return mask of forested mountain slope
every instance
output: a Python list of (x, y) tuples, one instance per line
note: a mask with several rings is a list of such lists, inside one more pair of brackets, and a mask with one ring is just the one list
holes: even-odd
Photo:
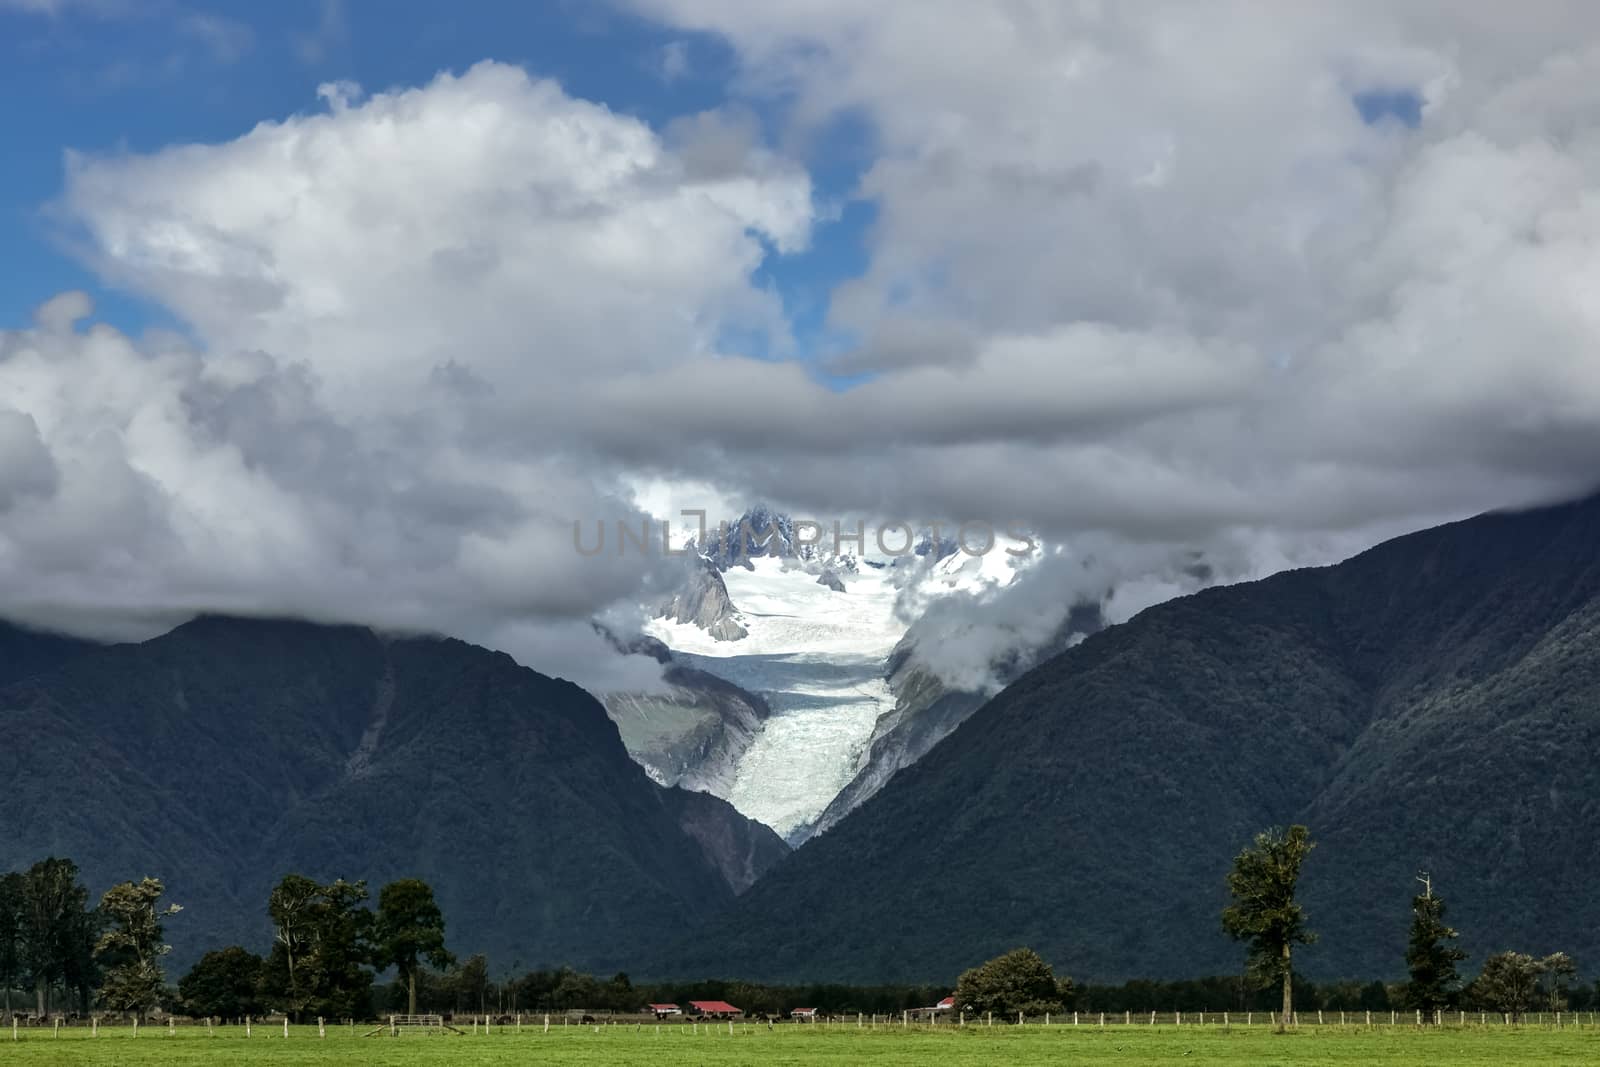
[(694, 936), (655, 962), (673, 973), (864, 981), (946, 978), (992, 954), (1025, 943), (1081, 979), (1234, 973), (1244, 956), (1219, 930), (1224, 871), (1252, 832), (1270, 824), (1306, 821), (1321, 844), (1304, 868), (1303, 896), (1322, 941), (1296, 960), (1312, 975), (1389, 976), (1401, 974), (1414, 873), (1430, 870), (1474, 959), (1496, 950), (1568, 951), (1587, 964), (1600, 963), (1600, 853), (1593, 848), (1600, 818), (1600, 498), (1518, 514), (1493, 514), (1397, 539), (1334, 567), (1297, 571), (1170, 601), (1094, 636), (1018, 680), (831, 831), (808, 843), (715, 922), (716, 937)]
[(382, 637), (362, 628), (204, 617), (150, 642), (95, 649), (0, 689), (0, 780), (6, 783), (7, 833), (0, 838), (0, 869), (19, 867), (50, 853), (75, 858), (96, 894), (113, 880), (159, 875), (185, 911), (167, 925), (178, 963), (230, 941), (265, 949), (267, 891), (282, 874), (295, 870), (320, 879), (421, 877), (433, 883), (449, 921), (449, 941), (460, 952), (487, 950), (504, 963), (567, 963), (600, 969), (624, 966), (644, 933), (709, 915), (788, 850), (774, 834), (712, 797), (688, 797), (655, 785), (630, 758), (600, 704), (575, 686), (520, 667), (507, 656), (448, 639)]

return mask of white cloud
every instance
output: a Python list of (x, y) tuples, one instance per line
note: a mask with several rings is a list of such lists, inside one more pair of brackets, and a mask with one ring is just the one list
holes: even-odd
[(178, 30), (203, 44), (214, 62), (225, 64), (236, 62), (249, 52), (254, 44), (254, 32), (247, 23), (214, 13), (190, 12), (180, 16), (177, 21)]
[[(1590, 105), (1600, 69), (1600, 11), (1571, 2), (1467, 13), (1449, 4), (1263, 8), (1259, 5), (958, 3), (749, 5), (721, 0), (643, 0), (639, 7), (684, 29), (723, 34), (742, 59), (742, 91), (777, 102), (797, 126), (819, 128), (838, 115), (866, 121), (879, 148), (857, 191), (877, 207), (867, 272), (834, 293), (832, 323), (866, 340), (837, 365), (879, 376), (845, 396), (811, 398), (796, 384), (785, 407), (873, 440), (899, 443), (815, 479), (781, 468), (789, 493), (957, 516), (1015, 504), (1061, 535), (1100, 527), (1133, 536), (1207, 540), (1229, 529), (1378, 529), (1584, 490), (1595, 476), (1582, 459), (1600, 446), (1600, 362), (1596, 362), (1599, 181)], [(1364, 123), (1353, 97), (1372, 90), (1420, 97), (1421, 127)]]
[[(752, 280), (766, 256), (805, 249), (819, 218), (807, 174), (769, 147), (739, 101), (655, 129), (498, 64), (364, 99), (350, 86), (327, 86), (328, 112), (268, 122), (231, 142), (72, 162), (60, 209), (82, 229), (105, 276), (171, 308), (195, 333), (197, 348), (48, 326), (8, 340), (0, 376), (54, 466), (54, 495), (32, 529), (6, 530), (4, 582), (43, 603), (91, 603), (89, 574), (115, 603), (296, 606), (414, 621), (435, 610), (483, 633), (530, 618), (581, 617), (636, 587), (649, 570), (613, 561), (589, 571), (539, 562), (573, 516), (622, 517), (637, 490), (654, 510), (696, 505), (661, 488), (700, 482), (725, 498), (784, 502), (812, 515), (1024, 520), (1050, 537), (1126, 546), (1125, 603), (1163, 594), (1162, 562), (1142, 587), (1132, 568), (1192, 547), (1239, 563), (1229, 575), (1328, 558), (1408, 526), (1588, 489), (1600, 443), (1600, 139), (1593, 131), (1600, 8), (1556, 3), (1471, 11), (1445, 4), (1320, 6), (968, 3), (754, 5), (726, 0), (640, 0), (642, 8), (686, 31), (724, 34), (741, 59), (736, 91), (783, 112), (788, 141), (829, 151), (828, 123), (841, 115), (867, 124), (874, 155), (856, 192), (876, 205), (865, 272), (833, 292), (830, 325), (863, 341), (835, 365), (869, 380), (839, 391), (798, 360), (742, 358), (727, 338), (758, 334), (767, 353), (795, 352), (778, 295)], [(1416, 92), (1422, 124), (1364, 123), (1352, 98), (1363, 91)]]
[(312, 29), (290, 35), (296, 53), (302, 62), (312, 66), (323, 62), (333, 50), (346, 42), (349, 35), (348, 23), (345, 15), (343, 0), (321, 0), (317, 23)]
[[(808, 179), (751, 146), (748, 167), (696, 178), (645, 124), (574, 99), (516, 69), (486, 64), (421, 88), (361, 98), (349, 87), (330, 92), (331, 112), (264, 124), (229, 144), (175, 148), (145, 156), (73, 157), (59, 210), (83, 227), (106, 274), (173, 309), (195, 332), (194, 344), (163, 336), (136, 341), (106, 327), (74, 328), (92, 309), (79, 293), (42, 308), (34, 329), (0, 335), (0, 439), (22, 442), (0, 474), (0, 503), (54, 489), (25, 510), (13, 505), (0, 532), (0, 590), (13, 615), (127, 633), (200, 609), (302, 614), (443, 631), (501, 646), (600, 649), (584, 620), (639, 593), (658, 565), (643, 557), (584, 559), (573, 550), (573, 520), (634, 516), (622, 466), (591, 449), (566, 413), (620, 366), (664, 367), (711, 352), (729, 322), (783, 328), (771, 298), (748, 279), (764, 253), (758, 234), (785, 248), (804, 244), (809, 213)], [(600, 653), (546, 669), (612, 669)]]
[(683, 78), (691, 73), (688, 42), (683, 40), (675, 40), (662, 45), (660, 60), (660, 74), (665, 81), (672, 82)]

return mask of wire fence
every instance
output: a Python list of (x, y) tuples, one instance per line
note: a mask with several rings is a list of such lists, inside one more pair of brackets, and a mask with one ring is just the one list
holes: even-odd
[[(59, 1015), (43, 1019), (15, 1016), (9, 1021), (12, 1041), (42, 1032), (57, 1036), (64, 1032), (96, 1036), (102, 1030), (174, 1036), (180, 1031), (280, 1035), (313, 1033), (324, 1038), (331, 1031), (396, 1034), (423, 1026), (479, 1035), (543, 1032), (571, 1027), (681, 1028), (696, 1031), (733, 1033), (754, 1028), (847, 1028), (865, 1030), (913, 1030), (990, 1027), (1226, 1029), (1239, 1028), (1277, 1028), (1285, 1023), (1278, 1012), (1098, 1012), (1074, 1011), (1037, 1015), (923, 1009), (892, 1014), (838, 1014), (799, 1019), (779, 1016), (719, 1018), (689, 1016), (665, 1019), (653, 1015), (553, 1013), (468, 1016), (386, 1017), (378, 1023), (318, 1019), (294, 1025), (282, 1015), (227, 1021), (169, 1016), (142, 1020), (110, 1014), (81, 1017)], [(1600, 1013), (1589, 1011), (1525, 1012), (1442, 1010), (1430, 1014), (1418, 1011), (1322, 1011), (1295, 1013), (1287, 1019), (1287, 1028), (1341, 1030), (1416, 1029), (1600, 1029)]]

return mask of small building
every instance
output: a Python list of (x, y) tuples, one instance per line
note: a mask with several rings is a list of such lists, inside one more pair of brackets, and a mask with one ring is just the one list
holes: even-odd
[(932, 1019), (941, 1014), (955, 1010), (955, 996), (951, 995), (942, 999), (934, 1006), (912, 1009), (910, 1015), (922, 1019)]
[(647, 1004), (646, 1011), (655, 1015), (658, 1019), (673, 1016), (677, 1016), (682, 1014), (680, 1007), (675, 1004)]
[(709, 1018), (732, 1018), (743, 1013), (740, 1009), (724, 1001), (716, 1000), (708, 1001), (690, 1001), (690, 1010), (696, 1015)]
[(791, 1018), (800, 1021), (815, 1021), (819, 1010), (811, 1006), (811, 1008), (795, 1008), (789, 1013)]

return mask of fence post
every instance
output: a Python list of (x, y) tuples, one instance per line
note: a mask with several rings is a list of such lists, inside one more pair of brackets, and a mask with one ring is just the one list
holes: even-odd
[(1253, 1025), (1253, 1012), (1247, 1012), (1247, 1021), (1246, 1023), (1247, 1027)]
[(1371, 1025), (1371, 1011), (1367, 1009), (1366, 1014), (1366, 1024), (1369, 1028)]
[(136, 1014), (133, 1019), (133, 1027), (132, 1029), (133, 1037), (136, 1038), (138, 1034), (138, 1028), (139, 1020)]
[(544, 1016), (543, 1032), (547, 1034), (549, 1030), (549, 1016), (547, 1012)]
[(1131, 1024), (1131, 1010), (1125, 1009), (1125, 1025)]
[(1230, 1023), (1229, 1012), (1224, 1011), (1223, 1028), (1228, 1028)]
[(1317, 1013), (1317, 1017), (1319, 1026), (1324, 1024), (1323, 1011), (1319, 1009)]
[(1157, 1013), (1152, 1009), (1150, 1023), (1153, 1027), (1156, 1023), (1156, 1017)]
[(283, 1036), (286, 1040), (289, 1035), (289, 1021), (286, 1013), (283, 1022)]
[(323, 1017), (318, 1017), (319, 1039), (325, 1039), (326, 1035), (325, 1021)]
[(959, 1026), (964, 1028), (964, 1009), (959, 1014)]
[(1175, 1025), (1181, 1026), (1181, 1011), (1175, 1013)]
[(396, 1017), (392, 1013), (389, 1018), (391, 1033), (391, 1037), (397, 1036)]
[(245, 1018), (245, 1030), (247, 1038), (251, 1036), (251, 1025), (252, 1021), (251, 1016), (247, 1015)]
[(1073, 1016), (1073, 1025), (1077, 1026), (1079, 1022), (1079, 1015), (1078, 1011), (1074, 1011)]
[(1418, 1027), (1422, 1027), (1422, 1017), (1420, 1009), (1416, 1009), (1416, 1023)]

